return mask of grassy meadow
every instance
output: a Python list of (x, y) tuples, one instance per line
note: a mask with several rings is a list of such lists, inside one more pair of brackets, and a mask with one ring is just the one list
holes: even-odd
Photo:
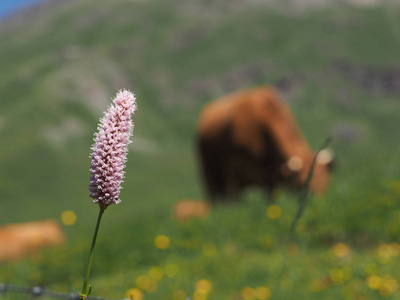
[[(90, 149), (99, 119), (119, 89), (128, 88), (136, 93), (138, 110), (134, 116), (135, 129), (127, 164), (120, 204), (111, 206), (105, 212), (99, 233), (90, 280), (94, 296), (117, 299), (135, 295), (135, 300), (184, 300), (190, 296), (193, 300), (338, 299), (398, 299), (400, 295), (400, 82), (400, 6), (353, 7), (343, 2), (321, 7), (298, 7), (285, 0), (279, 6), (257, 1), (206, 1), (72, 0), (49, 2), (30, 11), (0, 22), (0, 225), (53, 218), (60, 221), (68, 239), (65, 246), (39, 252), (21, 261), (0, 263), (0, 282), (23, 285), (40, 285), (57, 292), (79, 291), (82, 285), (98, 208), (88, 196)], [(181, 199), (205, 200), (198, 171), (194, 144), (197, 116), (208, 101), (235, 90), (263, 84), (285, 86), (285, 97), (312, 148), (317, 149), (329, 134), (338, 160), (330, 188), (324, 197), (311, 197), (297, 228), (295, 242), (287, 244), (289, 228), (297, 209), (297, 194), (283, 188), (274, 192), (275, 204), (268, 203), (260, 190), (248, 190), (242, 203), (214, 207), (208, 217), (181, 223), (174, 220), (172, 208)], [(60, 219), (64, 211), (73, 211), (77, 218), (70, 226)], [(6, 294), (3, 299), (26, 299), (26, 295)]]

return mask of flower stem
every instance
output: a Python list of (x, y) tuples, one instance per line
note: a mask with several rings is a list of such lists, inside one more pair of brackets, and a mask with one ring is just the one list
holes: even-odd
[[(100, 207), (99, 213), (93, 237), (90, 252), (89, 259), (86, 276), (84, 282), (81, 294), (80, 295), (80, 300), (82, 300), (86, 299), (88, 291), (88, 281), (92, 262), (93, 258), (93, 254), (95, 246), (97, 235), (98, 232), (101, 219), (104, 212), (104, 208)], [(89, 287), (89, 291), (90, 293), (90, 289)]]

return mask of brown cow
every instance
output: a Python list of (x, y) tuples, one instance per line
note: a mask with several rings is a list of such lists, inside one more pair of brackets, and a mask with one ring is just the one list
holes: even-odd
[(26, 223), (5, 225), (5, 226), (0, 227), (0, 263), (4, 261), (15, 260), (21, 259), (43, 247), (56, 246), (64, 244), (66, 239), (59, 223), (54, 220), (46, 220), (42, 221), (32, 222)]
[[(294, 118), (288, 106), (275, 88), (268, 86), (263, 86), (250, 89), (238, 91), (216, 100), (207, 105), (199, 117), (197, 137), (200, 164), (203, 174), (205, 186), (212, 202), (237, 198), (246, 186), (258, 186), (264, 188), (269, 194), (277, 185), (284, 184), (300, 187), (304, 185), (307, 176), (315, 153), (310, 148), (298, 127)], [(310, 184), (310, 190), (317, 194), (321, 194), (325, 192), (328, 186), (330, 177), (330, 163), (332, 156), (325, 152), (321, 151), (314, 169), (314, 175)]]

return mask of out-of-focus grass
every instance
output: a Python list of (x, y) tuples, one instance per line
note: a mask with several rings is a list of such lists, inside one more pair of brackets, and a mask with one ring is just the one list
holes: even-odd
[[(342, 6), (297, 14), (277, 12), (262, 4), (240, 3), (235, 4), (171, 1), (166, 3), (117, 0), (100, 6), (94, 0), (65, 2), (19, 26), (9, 27), (1, 32), (0, 59), (0, 193), (0, 224), (60, 217), (65, 210), (73, 210), (77, 216), (77, 224), (64, 227), (69, 242), (63, 249), (47, 250), (22, 261), (1, 264), (0, 281), (16, 284), (40, 284), (58, 291), (80, 288), (97, 212), (88, 195), (90, 145), (99, 119), (117, 90), (125, 86), (136, 92), (139, 109), (135, 116), (134, 140), (129, 155), (121, 204), (108, 208), (102, 222), (90, 281), (94, 295), (111, 298), (122, 298), (132, 288), (141, 290), (145, 299), (182, 299), (195, 293), (194, 299), (267, 299), (275, 287), (283, 261), (289, 227), (296, 210), (296, 195), (286, 190), (276, 190), (275, 202), (283, 211), (272, 219), (267, 214), (268, 205), (260, 191), (251, 190), (243, 203), (215, 207), (207, 218), (180, 224), (173, 219), (172, 207), (180, 198), (203, 199), (194, 150), (194, 133), (197, 116), (205, 102), (235, 89), (287, 79), (293, 80), (293, 88), (286, 96), (300, 126), (314, 149), (332, 132), (338, 161), (329, 192), (325, 196), (311, 199), (297, 230), (297, 245), (290, 245), (290, 254), (278, 297), (282, 299), (373, 299), (398, 297), (399, 234), (400, 226), (398, 204), (400, 189), (400, 142), (398, 138), (398, 92), (375, 91), (361, 85), (357, 78), (348, 78), (335, 67), (339, 60), (360, 67), (361, 72), (368, 65), (387, 68), (399, 61), (399, 43), (394, 34), (390, 17), (399, 7), (360, 9)], [(165, 249), (158, 249), (153, 241), (160, 235), (168, 237), (171, 244)], [(20, 299), (15, 294), (4, 299)]]

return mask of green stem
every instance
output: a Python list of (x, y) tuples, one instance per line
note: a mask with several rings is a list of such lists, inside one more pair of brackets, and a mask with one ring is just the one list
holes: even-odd
[(101, 219), (104, 212), (104, 210), (101, 206), (100, 209), (97, 221), (95, 230), (92, 241), (90, 252), (89, 259), (86, 276), (84, 282), (81, 295), (80, 296), (80, 300), (82, 300), (86, 299), (87, 294), (88, 290), (88, 281), (91, 268), (91, 266), (93, 258), (93, 254), (95, 246), (97, 235), (98, 232)]

